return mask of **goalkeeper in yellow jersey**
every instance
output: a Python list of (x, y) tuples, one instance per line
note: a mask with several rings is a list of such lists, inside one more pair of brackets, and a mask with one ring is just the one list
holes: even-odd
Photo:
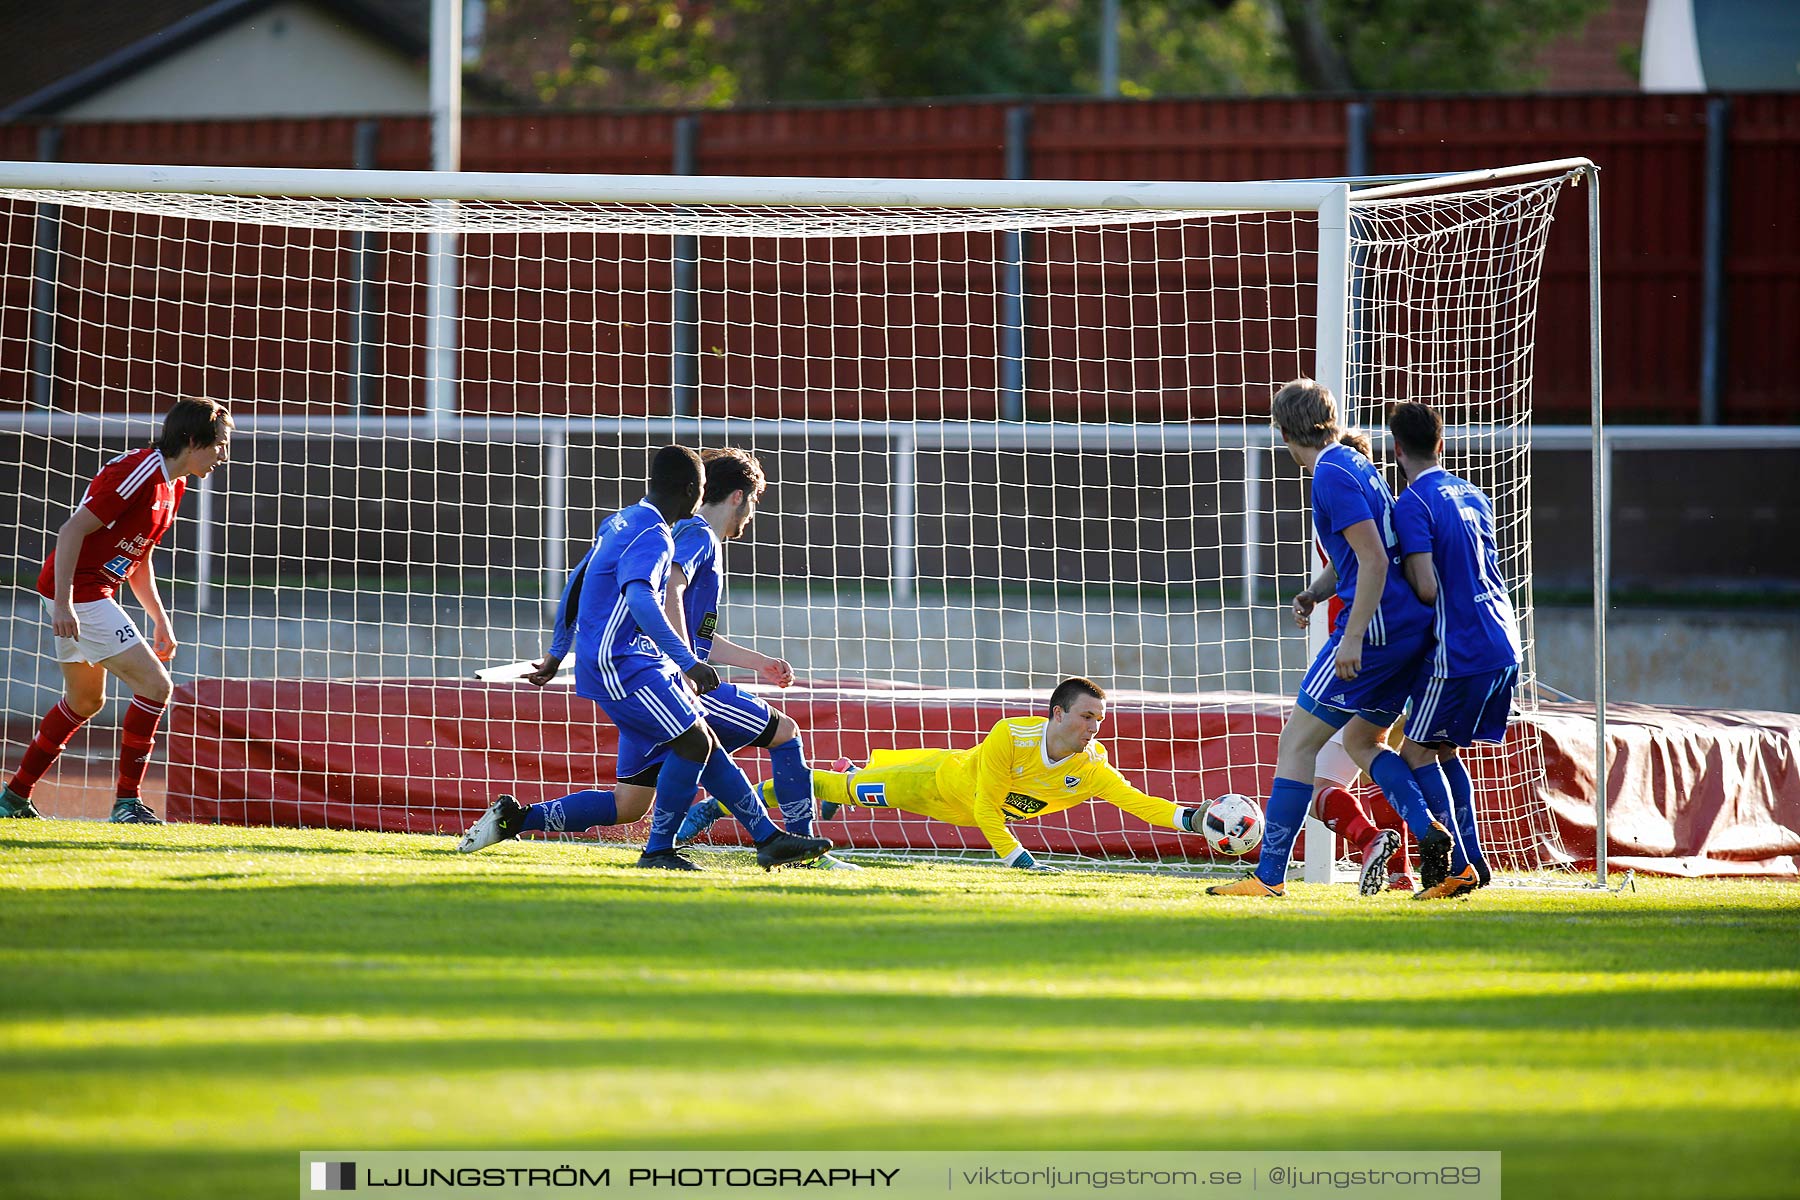
[(1064, 811), (1091, 799), (1101, 799), (1154, 825), (1191, 833), (1202, 814), (1137, 790), (1108, 762), (1105, 748), (1095, 739), (1105, 715), (1105, 692), (1086, 678), (1069, 678), (1051, 693), (1047, 716), (1001, 719), (979, 745), (965, 750), (933, 749), (877, 750), (866, 767), (848, 772), (814, 770), (813, 789), (826, 819), (842, 805), (898, 809), (955, 825), (980, 829), (998, 856), (1010, 867), (1051, 872), (1057, 868), (1038, 863), (1010, 832), (1007, 823)]

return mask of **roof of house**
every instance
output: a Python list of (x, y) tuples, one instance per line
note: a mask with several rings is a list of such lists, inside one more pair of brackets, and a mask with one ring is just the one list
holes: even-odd
[[(20, 4), (0, 7), (0, 120), (55, 113), (272, 6), (281, 0), (91, 0), (85, 3)], [(431, 0), (305, 0), (385, 43), (407, 58), (422, 60), (428, 54)], [(471, 72), (465, 75), (465, 86), (488, 101), (517, 102), (502, 85)]]

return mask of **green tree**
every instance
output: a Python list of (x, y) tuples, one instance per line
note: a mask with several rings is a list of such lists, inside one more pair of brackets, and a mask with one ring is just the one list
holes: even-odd
[[(482, 69), (557, 106), (669, 106), (997, 95), (1080, 95), (1097, 91), (1101, 0), (493, 0)], [(1605, 0), (1119, 0), (1121, 91), (1129, 96), (1383, 90), (1489, 90), (1529, 85), (1531, 59), (1547, 40), (1576, 27)]]
[(1273, 0), (1297, 78), (1302, 90), (1330, 92), (1387, 91), (1489, 91), (1519, 89), (1537, 80), (1531, 64), (1548, 41), (1577, 29), (1604, 4), (1604, 0)]

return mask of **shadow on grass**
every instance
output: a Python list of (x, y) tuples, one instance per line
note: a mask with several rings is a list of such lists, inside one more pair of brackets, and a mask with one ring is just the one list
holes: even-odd
[[(1058, 1070), (1217, 1069), (1216, 1039), (1222, 1031), (1275, 1029), (1290, 1037), (1285, 1047), (1255, 1051), (1264, 1066), (1319, 1066), (1313, 1054), (1342, 1031), (1413, 1038), (1422, 1051), (1435, 1037), (1456, 1042), (1457, 1067), (1520, 1070), (1618, 1069), (1630, 1065), (1628, 1039), (1595, 1039), (1598, 1007), (1604, 1005), (1607, 1030), (1659, 1037), (1671, 1033), (1738, 1031), (1779, 1038), (1800, 1027), (1792, 1006), (1765, 989), (1624, 989), (1597, 997), (1583, 993), (1441, 1000), (1194, 1000), (1103, 997), (939, 996), (848, 988), (814, 996), (722, 984), (672, 992), (530, 978), (469, 983), (400, 972), (379, 981), (345, 980), (343, 971), (303, 975), (223, 971), (203, 996), (169, 986), (151, 989), (153, 1011), (162, 1017), (268, 1018), (273, 1037), (222, 1033), (178, 1042), (30, 1047), (0, 1052), (0, 1067), (10, 1074), (41, 1071), (70, 1084), (82, 1073), (173, 1074), (255, 1083), (285, 1077), (427, 1076), (499, 1068), (509, 1071), (658, 1070), (693, 1061), (712, 1071), (754, 1072), (791, 1061), (796, 1037), (803, 1035), (809, 1056), (844, 1071), (1006, 1070), (1052, 1047)], [(416, 1035), (312, 1027), (286, 1039), (279, 1032), (287, 1016), (333, 1018), (397, 1018)], [(1685, 1045), (1666, 1067), (1718, 1066), (1713, 1050)], [(466, 1053), (467, 1031), (434, 1027), (481, 1020), (478, 1053)], [(511, 1032), (486, 1032), (494, 1014), (515, 1014)], [(34, 1002), (77, 1017), (55, 992)], [(1143, 1035), (1193, 1030), (1192, 1042)]]
[(203, 884), (25, 890), (8, 897), (0, 950), (271, 952), (471, 960), (520, 958), (736, 969), (989, 969), (1022, 962), (1055, 968), (1284, 955), (1506, 956), (1483, 968), (1543, 971), (1764, 970), (1800, 968), (1800, 949), (1791, 912), (1747, 906), (1719, 906), (1674, 922), (1662, 913), (1512, 909), (1485, 911), (1470, 904), (1426, 913), (1397, 902), (1321, 914), (1225, 901), (1180, 905), (1037, 901), (982, 903), (929, 888), (904, 893), (883, 885), (782, 885), (729, 876), (691, 882), (638, 875), (457, 877), (431, 882), (351, 878), (339, 883), (271, 883), (223, 870), (183, 877)]
[[(1650, 910), (1605, 900), (1577, 908), (1500, 895), (1430, 911), (1385, 897), (1353, 908), (1211, 902), (1171, 887), (1011, 891), (969, 878), (884, 871), (831, 879), (718, 873), (688, 880), (496, 855), (454, 872), (406, 847), (419, 867), (322, 880), (151, 856), (150, 871), (187, 871), (134, 886), (9, 888), (0, 915), (0, 1015), (56, 1025), (63, 1044), (8, 1043), (0, 1068), (21, 1111), (63, 1086), (79, 1097), (194, 1087), (194, 1107), (221, 1130), (219, 1151), (157, 1153), (97, 1136), (86, 1153), (9, 1142), (0, 1176), (3, 1197), (292, 1195), (300, 1151), (251, 1153), (231, 1147), (260, 1126), (227, 1106), (277, 1084), (377, 1113), (359, 1147), (529, 1148), (530, 1113), (508, 1123), (482, 1108), (494, 1070), (566, 1082), (570, 1073), (624, 1072), (620, 1105), (543, 1149), (660, 1145), (817, 1148), (1188, 1147), (1215, 1135), (1261, 1147), (1502, 1149), (1509, 1195), (1789, 1196), (1795, 1164), (1792, 1093), (1769, 1089), (1800, 1026), (1800, 995), (1712, 974), (1800, 968), (1793, 910), (1741, 904)], [(1167, 1113), (1148, 1095), (1110, 1109), (1101, 1097), (1054, 1093), (1057, 1072), (1171, 1072), (1230, 1111), (1244, 1060), (1302, 1088), (1327, 1071), (1390, 1074), (1409, 1062), (1460, 1068), (1459, 1089), (1521, 1070), (1573, 1081), (1571, 1101), (1546, 1085), (1541, 1109), (1469, 1112), (1481, 1095), (1354, 1094), (1259, 1121), (1194, 1121), (1192, 1104)], [(1769, 1062), (1741, 1063), (1745, 1086), (1641, 1112), (1629, 1094), (1597, 1098), (1592, 1080), (1649, 1069), (1733, 1071), (1721, 1047), (1770, 1046)], [(946, 1091), (931, 1122), (864, 1118), (857, 1087), (947, 1088), (969, 1070), (1016, 1088), (1017, 1110), (984, 1112)], [(357, 1076), (403, 1093), (452, 1085), (468, 1119), (415, 1129), (409, 1105), (355, 1094)], [(771, 1064), (792, 1064), (801, 1045), (820, 1099), (800, 1114), (757, 1110)], [(197, 1040), (81, 1045), (83, 1018), (142, 1016), (192, 1023), (150, 1035)], [(668, 1072), (688, 1072), (735, 1117), (654, 1109)], [(1246, 965), (1292, 989), (1273, 999), (1234, 998), (1221, 986)], [(286, 856), (367, 854), (357, 848), (267, 842), (232, 850)], [(1332, 981), (1371, 974), (1393, 982), (1394, 996), (1345, 996)], [(1478, 985), (1456, 997), (1405, 994), (1443, 971)], [(69, 840), (30, 844), (80, 852), (102, 865), (121, 846)], [(469, 1045), (457, 1023), (500, 1018), (499, 1032)], [(142, 837), (124, 849), (217, 853)], [(226, 1023), (269, 1019), (269, 1039)], [(344, 1020), (281, 1030), (285, 1016)]]
[[(1149, 915), (1142, 909), (910, 904), (889, 894), (838, 888), (672, 887), (628, 876), (566, 882), (492, 881), (47, 889), (10, 896), (0, 937), (0, 959), (14, 984), (0, 992), (0, 1012), (24, 1016), (350, 1014), (428, 1021), (513, 1013), (589, 1023), (578, 1038), (503, 1037), (505, 1053), (526, 1066), (646, 1064), (702, 1046), (719, 1063), (766, 1062), (795, 1031), (835, 1030), (832, 1054), (873, 1062), (892, 1058), (895, 1046), (854, 1034), (886, 1023), (995, 1031), (999, 1058), (1017, 1051), (1005, 1031), (1066, 1030), (1071, 1058), (1086, 1060), (1080, 1030), (1260, 1026), (1304, 1030), (1800, 1029), (1800, 994), (1751, 984), (1681, 986), (1683, 976), (1793, 968), (1799, 957), (1786, 914), (1748, 907), (1711, 910), (1720, 928), (1699, 922), (1674, 928), (1650, 914), (1570, 917), (1567, 913), (1467, 912), (1429, 921), (1403, 908), (1320, 917), (1260, 910), (1253, 928), (1228, 903)], [(1259, 972), (1318, 971), (1320, 955), (1363, 962), (1346, 970), (1499, 972), (1509, 980), (1462, 995), (1336, 996), (1311, 973), (1296, 980), (1296, 996), (1271, 999), (1168, 995), (1170, 981), (1229, 979), (1253, 952)], [(210, 1042), (201, 1047), (139, 1047), (11, 1053), (5, 1061), (78, 1070), (106, 1062), (247, 1072), (291, 1066), (294, 1047)], [(441, 1053), (441, 1040), (362, 1041), (350, 1036), (322, 1042), (364, 1066), (375, 1060), (410, 1069)], [(613, 1039), (604, 1024), (633, 1017), (686, 1021), (696, 1032), (685, 1038)], [(1608, 974), (1670, 972), (1669, 986), (1607, 981)], [(1109, 980), (1102, 995), (1034, 983)], [(1543, 978), (1542, 990), (1518, 985), (1515, 972)], [(767, 1025), (720, 1019), (752, 1012)], [(807, 970), (831, 974), (809, 992)], [(1135, 979), (1157, 994), (1130, 995)]]

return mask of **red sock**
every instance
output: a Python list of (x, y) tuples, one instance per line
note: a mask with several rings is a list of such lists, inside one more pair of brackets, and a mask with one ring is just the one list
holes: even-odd
[(1325, 789), (1320, 793), (1319, 803), (1321, 819), (1353, 847), (1360, 851), (1377, 832), (1363, 807), (1353, 794), (1340, 787), (1333, 786)]
[(87, 719), (78, 715), (62, 700), (44, 717), (37, 733), (27, 748), (20, 768), (7, 787), (17, 796), (28, 799), (34, 786), (65, 748), (73, 735)]
[(137, 798), (148, 759), (153, 749), (155, 734), (167, 704), (149, 701), (139, 696), (134, 698), (124, 713), (121, 725), (117, 796), (121, 798)]

